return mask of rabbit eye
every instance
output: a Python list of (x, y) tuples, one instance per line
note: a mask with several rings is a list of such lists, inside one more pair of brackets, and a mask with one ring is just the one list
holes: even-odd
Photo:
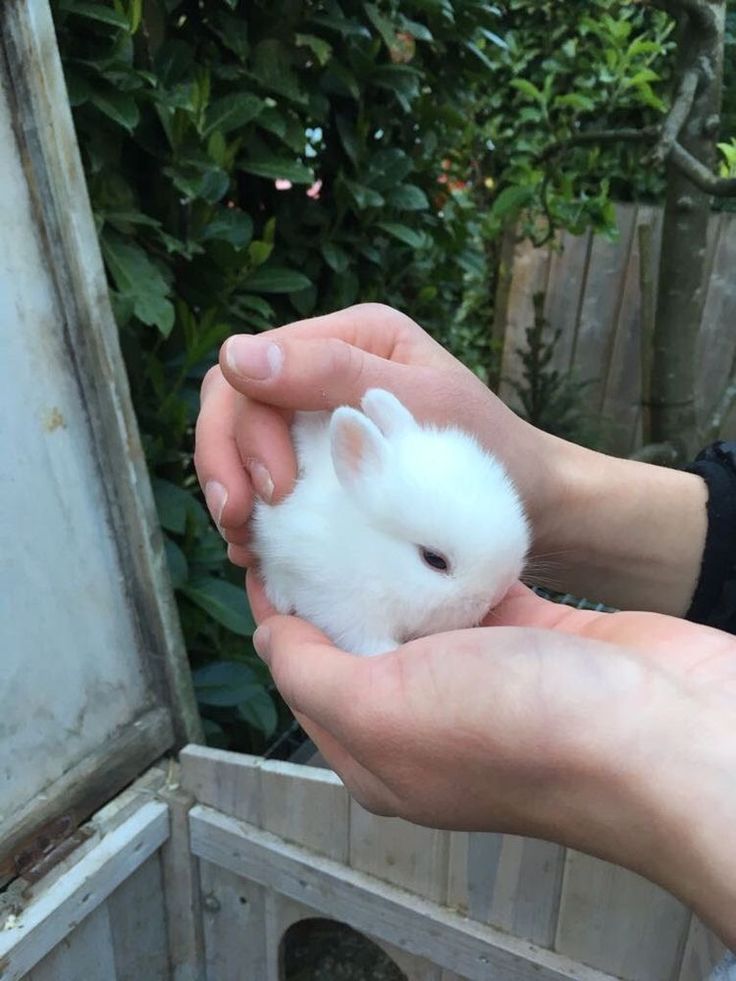
[(447, 572), (449, 568), (449, 564), (446, 558), (440, 554), (429, 549), (421, 547), (420, 551), (423, 561), (430, 567), (435, 570), (442, 572)]

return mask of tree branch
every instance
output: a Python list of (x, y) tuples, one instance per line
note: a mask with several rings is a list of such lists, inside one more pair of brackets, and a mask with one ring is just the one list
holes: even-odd
[(736, 196), (736, 178), (721, 178), (711, 172), (709, 168), (699, 161), (676, 141), (671, 148), (669, 159), (696, 187), (709, 194), (720, 197), (727, 197)]
[[(716, 19), (709, 0), (638, 0), (644, 4), (663, 10), (676, 19), (680, 19), (683, 15), (687, 15), (700, 32), (706, 35), (714, 35), (717, 31)], [(720, 4), (726, 0), (714, 0)]]
[(661, 132), (660, 127), (646, 127), (644, 128), (625, 128), (606, 130), (590, 130), (581, 132), (561, 141), (557, 141), (547, 146), (537, 157), (537, 162), (542, 163), (561, 152), (576, 146), (594, 143), (609, 143), (622, 141), (637, 142), (650, 142), (656, 140)]
[(678, 90), (663, 125), (659, 139), (650, 156), (650, 161), (656, 165), (661, 165), (669, 157), (673, 145), (677, 139), (690, 113), (701, 78), (701, 71), (697, 68), (691, 67), (682, 76)]

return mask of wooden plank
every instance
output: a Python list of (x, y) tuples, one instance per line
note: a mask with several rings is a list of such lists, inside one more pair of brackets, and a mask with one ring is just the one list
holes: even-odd
[(690, 921), (690, 912), (670, 894), (632, 872), (568, 849), (555, 948), (565, 955), (630, 981), (669, 981), (677, 975)]
[(708, 930), (697, 917), (693, 915), (677, 981), (703, 981), (708, 978), (726, 954), (727, 950), (723, 943)]
[(551, 251), (549, 275), (546, 290), (544, 313), (551, 330), (561, 329), (562, 333), (554, 351), (551, 366), (566, 374), (571, 367), (580, 312), (592, 242), (589, 235), (575, 236), (567, 232), (562, 232), (559, 237), (559, 246)]
[(416, 826), (398, 818), (379, 817), (368, 812), (352, 799), (350, 805), (349, 864), (353, 868), (394, 884), (428, 899), (444, 903), (446, 898), (449, 843), (449, 832)]
[(116, 888), (105, 904), (110, 914), (116, 981), (170, 981), (167, 932), (164, 911), (164, 900), (160, 854), (154, 853)]
[(180, 754), (179, 759), (181, 767), (181, 786), (199, 802), (216, 808), (224, 813), (260, 826), (261, 818), (260, 772), (261, 757), (193, 745), (187, 745)]
[[(57, 465), (36, 493), (62, 498), (39, 526), (29, 513), (30, 499), (27, 494), (18, 513), (25, 517), (15, 525), (12, 555), (35, 564), (33, 578), (38, 581), (49, 553), (64, 556), (66, 575), (57, 577), (53, 601), (66, 616), (60, 617), (55, 643), (41, 645), (40, 652), (56, 651), (38, 675), (50, 686), (60, 661), (58, 643), (71, 612), (91, 611), (86, 625), (77, 615), (75, 645), (94, 648), (101, 665), (97, 674), (112, 687), (98, 687), (82, 729), (93, 745), (101, 740), (91, 723), (95, 710), (101, 713), (123, 693), (129, 701), (138, 687), (149, 701), (170, 702), (179, 743), (203, 738), (146, 465), (131, 400), (57, 47), (48, 1), (0, 4), (0, 66), (3, 113), (12, 117), (13, 131), (0, 133), (4, 189), (14, 194), (2, 210), (5, 239), (26, 271), (38, 279), (28, 292), (15, 272), (16, 262), (6, 266), (9, 299), (17, 328), (18, 342), (34, 349), (26, 367), (33, 372), (33, 386), (26, 389), (22, 427), (31, 427), (31, 441), (15, 419), (16, 447), (23, 446), (23, 458), (42, 452)], [(113, 632), (113, 622), (126, 620), (134, 642), (118, 648), (105, 641)], [(56, 478), (84, 465), (95, 470), (87, 482), (56, 484)], [(132, 661), (135, 654), (137, 671), (121, 691), (113, 683)], [(69, 671), (53, 694), (69, 697), (76, 687)], [(26, 556), (23, 528), (42, 531), (32, 551)], [(36, 261), (26, 268), (28, 231), (35, 235)], [(86, 454), (64, 455), (64, 447), (84, 442)], [(121, 720), (108, 707), (108, 732), (115, 731)], [(49, 531), (68, 542), (64, 550), (49, 543)], [(45, 619), (45, 607), (34, 605), (40, 625)], [(105, 576), (95, 568), (104, 555)], [(59, 382), (53, 390), (45, 385), (50, 377)], [(26, 642), (27, 658), (36, 645)], [(45, 315), (36, 320), (39, 303)], [(19, 470), (16, 487), (24, 484)], [(73, 714), (65, 720), (71, 731)]]
[[(103, 903), (70, 932), (67, 937), (45, 956), (26, 977), (25, 981), (121, 981), (121, 976), (116, 973), (110, 916), (107, 904)], [(151, 981), (157, 976), (151, 975)]]
[(258, 883), (330, 917), (338, 909), (344, 923), (470, 979), (485, 981), (494, 976), (510, 981), (560, 981), (564, 978), (579, 981), (610, 981), (610, 976), (583, 966), (560, 955), (466, 919), (438, 905), (355, 870), (284, 841), (278, 837), (203, 806), (195, 806), (190, 813), (192, 852), (205, 860)]
[(82, 760), (49, 785), (42, 796), (32, 798), (16, 812), (5, 815), (0, 827), (0, 881), (15, 876), (43, 856), (44, 849), (38, 840), (49, 835), (49, 828), (59, 828), (61, 833), (71, 831), (104, 802), (137, 776), (141, 768), (157, 758), (173, 740), (171, 716), (167, 708), (160, 707), (152, 710), (123, 729), (120, 734), (84, 756)]
[(551, 843), (509, 835), (472, 833), (453, 835), (451, 841), (448, 898), (449, 905), (462, 909), (469, 917), (498, 927), (516, 936), (531, 940), (543, 946), (552, 947), (554, 943), (564, 860), (564, 849)]
[(171, 981), (205, 981), (204, 947), (198, 862), (190, 853), (189, 842), (188, 813), (194, 801), (194, 797), (176, 786), (166, 786), (158, 796), (169, 806), (170, 836), (161, 849), (161, 859)]
[(199, 862), (202, 897), (202, 916), (206, 962), (206, 976), (209, 981), (272, 981), (266, 967), (267, 950), (266, 941), (265, 900), (266, 891), (262, 886), (219, 865), (203, 861)]
[(350, 798), (340, 778), (332, 771), (285, 762), (264, 760), (260, 767), (261, 828), (337, 861), (347, 862), (349, 853), (349, 818)]
[(522, 379), (522, 366), (518, 351), (525, 346), (525, 331), (534, 321), (534, 311), (532, 298), (535, 292), (546, 290), (550, 260), (549, 251), (543, 249), (535, 250), (527, 241), (518, 245), (514, 255), (514, 272), (508, 295), (507, 306), (508, 310), (501, 370), (501, 380), (498, 392), (501, 398), (513, 408), (518, 408), (519, 401), (510, 383)]
[(160, 847), (169, 835), (167, 806), (157, 802), (149, 802), (104, 839), (60, 880), (30, 903), (12, 922), (6, 922), (0, 934), (0, 981), (16, 981), (29, 971), (60, 942), (79, 923), (111, 895), (113, 891)]
[(736, 221), (734, 215), (723, 213), (712, 218), (711, 229), (716, 221), (718, 234), (711, 233), (713, 259), (712, 274), (708, 281), (706, 298), (696, 348), (696, 400), (699, 421), (704, 427), (709, 423), (711, 415), (719, 402), (728, 382), (732, 381), (736, 354), (736, 287), (733, 271), (736, 266)]

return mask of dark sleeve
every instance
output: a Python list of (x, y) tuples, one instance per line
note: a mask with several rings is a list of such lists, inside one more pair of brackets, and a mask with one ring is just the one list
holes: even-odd
[(699, 578), (691, 606), (686, 615), (687, 619), (712, 626), (736, 635), (736, 442), (719, 441), (704, 449), (693, 463), (683, 468), (702, 477), (708, 486), (707, 514), (708, 525), (705, 545)]

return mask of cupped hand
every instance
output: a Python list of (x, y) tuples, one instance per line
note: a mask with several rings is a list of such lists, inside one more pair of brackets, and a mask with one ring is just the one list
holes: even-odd
[(736, 739), (733, 722), (736, 699), (736, 640), (717, 631), (658, 614), (638, 613), (601, 614), (579, 611), (544, 601), (522, 586), (516, 587), (480, 628), (424, 638), (377, 658), (358, 658), (336, 649), (320, 632), (297, 618), (273, 616), (257, 577), (248, 572), (249, 596), (260, 626), (254, 640), (287, 703), (356, 799), (372, 811), (435, 827), (502, 831), (554, 840), (632, 868), (669, 888), (707, 916), (714, 885), (704, 879), (713, 840), (736, 842), (736, 792), (731, 775), (736, 767)]
[(246, 566), (253, 560), (248, 548), (248, 522), (255, 494), (271, 503), (281, 500), (294, 486), (296, 464), (288, 426), (294, 411), (330, 409), (342, 404), (357, 404), (368, 387), (383, 387), (395, 393), (420, 420), (456, 426), (475, 433), (483, 444), (503, 460), (527, 505), (533, 523), (544, 514), (550, 475), (545, 464), (545, 448), (554, 440), (520, 420), (469, 370), (448, 353), (412, 320), (392, 308), (378, 304), (362, 304), (336, 313), (288, 325), (257, 336), (241, 335), (230, 338), (223, 345), (219, 363), (204, 379), (196, 436), (195, 466), (211, 512), (227, 542), (231, 561)]

